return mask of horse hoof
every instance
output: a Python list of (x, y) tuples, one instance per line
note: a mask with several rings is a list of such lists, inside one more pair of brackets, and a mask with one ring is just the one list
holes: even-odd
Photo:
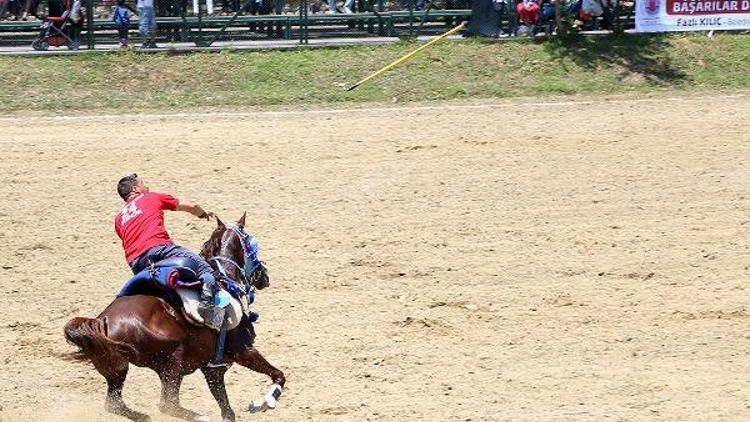
[(193, 422), (210, 422), (210, 418), (206, 415), (198, 415), (193, 418)]
[(256, 405), (254, 401), (251, 401), (249, 405), (247, 410), (251, 413), (257, 413), (264, 412), (268, 409), (267, 405), (264, 400), (260, 405)]
[(254, 401), (251, 401), (249, 405), (247, 410), (251, 413), (255, 413), (264, 412), (268, 410), (272, 410), (276, 408), (278, 403), (278, 400), (282, 393), (282, 387), (277, 384), (273, 384), (270, 389), (262, 400), (260, 405), (256, 405)]

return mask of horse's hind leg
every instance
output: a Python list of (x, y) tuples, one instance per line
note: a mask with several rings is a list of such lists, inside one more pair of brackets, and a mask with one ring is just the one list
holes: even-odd
[(106, 362), (102, 360), (94, 360), (94, 366), (106, 379), (108, 386), (105, 408), (108, 412), (119, 415), (138, 422), (145, 422), (150, 421), (150, 417), (146, 414), (134, 411), (128, 408), (122, 398), (122, 391), (128, 370), (128, 362), (124, 360), (114, 362), (110, 360)]
[(159, 373), (162, 385), (162, 393), (159, 407), (160, 411), (174, 417), (196, 422), (209, 421), (208, 417), (189, 410), (182, 407), (179, 400), (179, 393), (183, 377), (182, 375), (170, 372)]

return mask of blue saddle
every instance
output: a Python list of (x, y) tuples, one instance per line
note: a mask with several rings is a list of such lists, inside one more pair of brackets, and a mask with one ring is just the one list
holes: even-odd
[[(160, 261), (141, 271), (128, 280), (118, 293), (117, 297), (140, 295), (154, 295), (166, 299), (172, 306), (180, 307), (181, 300), (175, 291), (177, 287), (184, 288), (199, 288), (202, 284), (197, 275), (198, 266), (192, 259), (185, 257), (174, 257)], [(215, 296), (215, 304), (220, 307), (225, 307), (231, 299), (230, 293), (220, 290)], [(248, 304), (253, 304), (255, 297), (255, 292), (249, 288), (247, 293)], [(260, 315), (250, 310), (248, 316), (250, 322), (256, 322)], [(238, 299), (240, 295), (235, 295)]]
[(134, 275), (131, 279), (128, 280), (118, 293), (117, 297), (135, 295), (150, 291), (156, 288), (168, 291), (173, 291), (179, 287), (190, 288), (200, 286), (202, 282), (198, 279), (197, 272), (197, 265), (192, 259), (184, 257), (175, 257), (166, 259), (158, 262)]

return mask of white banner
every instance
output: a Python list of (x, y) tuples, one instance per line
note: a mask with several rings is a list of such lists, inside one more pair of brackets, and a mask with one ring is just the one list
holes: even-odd
[(743, 29), (750, 29), (750, 0), (636, 0), (636, 32), (643, 32), (730, 30)]

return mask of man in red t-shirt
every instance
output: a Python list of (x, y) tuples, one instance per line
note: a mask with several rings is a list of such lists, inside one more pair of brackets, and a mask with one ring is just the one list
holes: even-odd
[(121, 239), (127, 262), (135, 275), (153, 263), (172, 257), (187, 257), (194, 261), (198, 269), (197, 274), (202, 283), (201, 304), (204, 311), (213, 309), (216, 284), (212, 268), (202, 257), (185, 248), (174, 244), (164, 226), (164, 210), (187, 212), (201, 218), (210, 219), (214, 213), (207, 212), (199, 205), (181, 201), (168, 194), (152, 192), (135, 173), (122, 178), (118, 183), (117, 191), (126, 203), (115, 218), (115, 231)]
[[(212, 312), (214, 308), (214, 296), (217, 288), (212, 268), (203, 258), (189, 250), (173, 243), (164, 226), (164, 210), (187, 212), (201, 218), (209, 219), (215, 215), (206, 211), (199, 205), (181, 201), (168, 194), (152, 192), (135, 173), (121, 178), (116, 189), (126, 204), (115, 218), (115, 231), (121, 239), (127, 262), (134, 274), (146, 269), (150, 264), (172, 257), (187, 257), (194, 261), (197, 268), (197, 274), (202, 283), (201, 298), (201, 313)], [(217, 338), (217, 346), (214, 358), (209, 364), (210, 367), (225, 366), (223, 359), (225, 330), (222, 330)], [(207, 322), (213, 321), (215, 330), (222, 329), (222, 321), (215, 321), (216, 318), (206, 318)]]

